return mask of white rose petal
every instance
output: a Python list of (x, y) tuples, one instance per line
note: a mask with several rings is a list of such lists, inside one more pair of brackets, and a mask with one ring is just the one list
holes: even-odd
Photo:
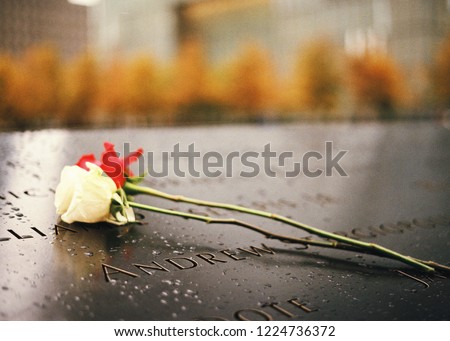
[(59, 214), (61, 214), (61, 218), (65, 223), (79, 222), (92, 223), (104, 221), (108, 220), (110, 209), (112, 196), (117, 190), (115, 183), (110, 177), (104, 176), (101, 168), (93, 164), (87, 163), (87, 165), (90, 170), (89, 172), (77, 166), (64, 167), (61, 177), (61, 181), (56, 190), (55, 197), (55, 205)]
[(72, 200), (75, 191), (75, 187), (88, 172), (85, 170), (77, 166), (67, 166), (62, 169), (61, 175), (61, 179), (56, 189), (55, 196), (55, 202), (56, 210), (57, 214), (62, 214), (66, 212)]

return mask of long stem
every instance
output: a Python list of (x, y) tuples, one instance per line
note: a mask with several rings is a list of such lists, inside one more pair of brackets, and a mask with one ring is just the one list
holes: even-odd
[(274, 233), (256, 226), (233, 218), (221, 219), (195, 214), (161, 208), (129, 201), (129, 206), (142, 209), (149, 211), (186, 218), (202, 221), (208, 224), (231, 224), (241, 226), (260, 233), (270, 239), (276, 239), (283, 242), (296, 243), (308, 246), (316, 246), (334, 248), (338, 248), (353, 251), (357, 251), (356, 249), (346, 245), (341, 245), (337, 242), (325, 241), (302, 238), (292, 237)]
[[(434, 268), (417, 259), (404, 255), (374, 243), (368, 243), (332, 233), (301, 223), (289, 218), (279, 215), (259, 210), (252, 209), (237, 205), (213, 202), (179, 196), (172, 195), (146, 187), (140, 186), (127, 182), (123, 189), (129, 194), (134, 194), (138, 193), (147, 194), (178, 202), (184, 202), (204, 206), (220, 208), (241, 212), (263, 217), (282, 222), (301, 229), (315, 235), (353, 246), (360, 249), (369, 250), (375, 253), (386, 257), (395, 259), (426, 272), (435, 272)], [(211, 218), (207, 217), (205, 221), (203, 216), (192, 214), (188, 214), (194, 219), (210, 222)], [(169, 213), (174, 211), (163, 212), (158, 208), (158, 212), (175, 215), (179, 215), (190, 218), (185, 213), (177, 214)], [(203, 217), (199, 219), (198, 217)]]
[(262, 234), (269, 239), (275, 239), (283, 242), (301, 244), (307, 246), (314, 246), (337, 249), (348, 251), (368, 253), (374, 255), (383, 256), (370, 250), (362, 249), (354, 246), (332, 241), (317, 240), (309, 238), (304, 238), (292, 237), (274, 233), (252, 224), (247, 223), (243, 221), (232, 218), (214, 218), (207, 216), (161, 208), (129, 201), (128, 204), (132, 207), (154, 212), (191, 219), (202, 221), (208, 224), (230, 224), (244, 227)]

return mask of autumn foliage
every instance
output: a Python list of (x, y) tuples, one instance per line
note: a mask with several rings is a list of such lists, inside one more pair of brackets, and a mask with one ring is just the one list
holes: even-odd
[(47, 120), (56, 115), (60, 101), (61, 67), (56, 49), (50, 46), (42, 46), (29, 49), (20, 59), (15, 60), (7, 56), (0, 56), (0, 109), (5, 118), (12, 126), (19, 127), (24, 127), (31, 123)]
[(373, 110), (378, 117), (384, 119), (395, 117), (396, 110), (405, 98), (406, 94), (405, 81), (401, 72), (400, 68), (390, 56), (383, 52), (371, 51), (358, 56), (349, 58), (349, 70), (348, 74), (349, 86), (354, 96), (358, 113), (368, 110)]
[(63, 89), (63, 99), (61, 107), (61, 111), (64, 121), (70, 126), (78, 126), (87, 124), (92, 113), (97, 103), (99, 91), (99, 70), (98, 63), (95, 57), (92, 53), (86, 52), (78, 57), (78, 58), (65, 68), (63, 75), (64, 84)]
[[(404, 76), (403, 71), (393, 58), (386, 53), (372, 50), (360, 55), (348, 55), (326, 40), (318, 40), (302, 46), (292, 66), (283, 65), (283, 70), (291, 70), (281, 78), (268, 51), (257, 44), (245, 44), (228, 63), (214, 65), (209, 62), (202, 44), (197, 40), (187, 40), (182, 43), (174, 60), (163, 64), (147, 53), (126, 57), (115, 55), (108, 59), (99, 60), (93, 53), (83, 53), (70, 60), (63, 61), (54, 47), (50, 45), (32, 47), (20, 55), (0, 54), (0, 128), (15, 129), (52, 126), (118, 126), (129, 122), (142, 124), (165, 123), (163, 124), (220, 120), (231, 121), (258, 121), (262, 119), (299, 118), (317, 119), (346, 117), (363, 118), (390, 118), (395, 116), (399, 110), (407, 106), (408, 80)], [(450, 107), (450, 37), (442, 43), (430, 68), (429, 89), (432, 96), (415, 96), (414, 107), (421, 98), (434, 98), (426, 105), (441, 109)]]
[(99, 85), (99, 93), (98, 95), (99, 99), (98, 104), (103, 110), (109, 113), (112, 118), (123, 113), (127, 110), (127, 95), (124, 89), (126, 89), (127, 73), (127, 68), (125, 64), (125, 61), (118, 57), (117, 57), (105, 65)]
[(5, 55), (0, 55), (0, 113), (4, 118), (12, 116), (13, 107), (13, 103), (12, 99), (13, 95), (13, 78), (14, 74), (15, 66), (14, 60), (9, 56)]
[(331, 42), (325, 39), (320, 39), (306, 45), (300, 52), (297, 59), (294, 71), (294, 96), (293, 100), (300, 110), (323, 116), (329, 116), (332, 111), (337, 108), (343, 81), (340, 69), (339, 60), (339, 54), (337, 50)]
[(129, 113), (144, 115), (157, 111), (162, 105), (162, 93), (159, 84), (158, 68), (155, 62), (148, 56), (142, 54), (133, 58), (127, 69), (124, 79), (124, 87), (122, 91), (125, 97), (126, 107)]
[(181, 44), (180, 50), (174, 64), (172, 79), (172, 87), (174, 103), (179, 108), (188, 106), (196, 102), (199, 102), (205, 99), (207, 89), (205, 85), (208, 71), (204, 53), (200, 42), (193, 40), (187, 40)]
[(434, 63), (432, 67), (432, 84), (436, 100), (439, 105), (445, 108), (450, 108), (450, 34), (441, 44), (435, 57)]
[(253, 118), (265, 116), (267, 112), (273, 111), (277, 104), (278, 87), (276, 73), (273, 65), (266, 51), (256, 44), (250, 44), (245, 46), (241, 53), (231, 65), (229, 71), (229, 81), (227, 97), (229, 105), (238, 112), (245, 115), (249, 115)]

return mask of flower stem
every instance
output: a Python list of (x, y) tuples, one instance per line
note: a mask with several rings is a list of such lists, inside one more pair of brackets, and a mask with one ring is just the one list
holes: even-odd
[(357, 251), (364, 252), (364, 251), (356, 247), (334, 241), (316, 240), (309, 238), (304, 238), (292, 237), (274, 233), (252, 224), (247, 223), (243, 221), (232, 218), (214, 218), (207, 216), (161, 208), (149, 205), (141, 204), (136, 202), (128, 201), (129, 206), (153, 212), (202, 221), (208, 224), (231, 224), (241, 226), (257, 232), (263, 235), (269, 239), (275, 239), (284, 242), (301, 244), (307, 246), (315, 246), (339, 249), (349, 251)]
[[(280, 235), (261, 228), (257, 226), (232, 218), (222, 219), (190, 213), (160, 208), (158, 207), (142, 204), (130, 201), (129, 206), (142, 209), (149, 211), (196, 220), (202, 221), (208, 224), (232, 224), (244, 227), (262, 234), (270, 239), (276, 239), (283, 242), (296, 243), (304, 245), (308, 245), (326, 247), (335, 248), (337, 244), (336, 242), (324, 241)], [(346, 244), (342, 247), (345, 248)]]
[[(372, 253), (397, 260), (426, 272), (434, 272), (435, 268), (426, 264), (426, 262), (404, 255), (374, 243), (369, 243), (343, 236), (329, 232), (307, 225), (286, 217), (260, 210), (252, 209), (237, 205), (207, 201), (175, 195), (168, 194), (148, 187), (140, 186), (128, 182), (123, 186), (127, 194), (146, 194), (174, 201), (194, 204), (204, 206), (219, 208), (246, 213), (252, 215), (259, 216), (282, 222), (323, 238), (330, 239), (340, 243), (339, 245), (345, 244), (355, 247), (360, 250), (365, 250)], [(211, 223), (212, 218), (203, 216), (175, 211), (159, 209), (159, 207), (157, 212), (180, 216), (200, 220)], [(130, 202), (130, 206), (138, 207), (139, 204)], [(233, 223), (237, 223), (233, 218)]]

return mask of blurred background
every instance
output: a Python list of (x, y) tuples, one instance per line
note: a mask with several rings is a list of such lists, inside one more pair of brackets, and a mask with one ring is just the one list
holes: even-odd
[(52, 127), (104, 127), (173, 125), (248, 122), (288, 122), (306, 120), (365, 120), (422, 119), (443, 120), (450, 115), (450, 0), (135, 0), (0, 0), (0, 130), (38, 129)]

